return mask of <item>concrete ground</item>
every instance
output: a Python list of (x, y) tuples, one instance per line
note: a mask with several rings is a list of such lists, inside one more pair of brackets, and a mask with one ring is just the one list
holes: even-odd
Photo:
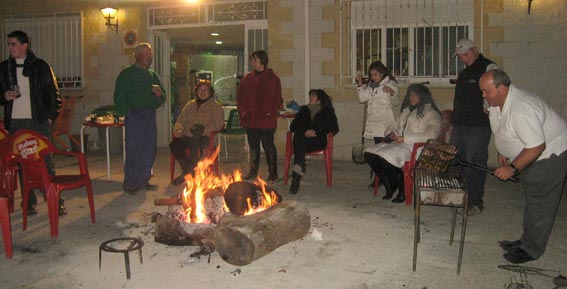
[[(412, 259), (414, 224), (412, 207), (393, 203), (381, 199), (383, 188), (378, 198), (366, 187), (370, 180), (368, 165), (357, 165), (350, 161), (334, 161), (333, 188), (325, 188), (324, 166), (321, 157), (308, 160), (308, 173), (304, 178), (298, 195), (288, 195), (288, 187), (281, 182), (274, 186), (286, 200), (294, 200), (306, 205), (311, 213), (312, 226), (308, 235), (302, 239), (285, 245), (247, 266), (238, 267), (226, 263), (214, 252), (208, 263), (206, 258), (197, 259), (189, 257), (198, 247), (173, 247), (153, 242), (153, 225), (149, 219), (153, 212), (163, 212), (166, 208), (153, 206), (155, 196), (169, 195), (177, 189), (169, 184), (168, 152), (160, 149), (155, 164), (155, 175), (151, 182), (159, 185), (160, 192), (141, 192), (136, 195), (124, 194), (121, 189), (122, 175), (121, 155), (112, 155), (112, 182), (106, 182), (106, 159), (102, 152), (88, 153), (89, 168), (95, 192), (96, 224), (90, 222), (85, 189), (79, 189), (62, 192), (69, 214), (60, 219), (60, 238), (50, 239), (46, 204), (39, 197), (38, 215), (29, 218), (27, 231), (21, 232), (21, 212), (19, 208), (12, 215), (14, 257), (10, 260), (0, 254), (0, 288), (326, 288), (364, 289), (372, 288), (505, 288), (513, 281), (521, 282), (521, 274), (497, 268), (507, 264), (496, 242), (500, 240), (513, 240), (520, 237), (523, 201), (521, 184), (507, 183), (488, 177), (485, 201), (487, 209), (480, 215), (470, 217), (467, 227), (461, 275), (456, 275), (460, 224), (457, 225), (456, 243), (449, 247), (452, 209), (437, 207), (423, 207), (421, 242), (418, 249), (417, 272), (412, 272)], [(563, 239), (567, 236), (567, 205), (564, 198), (547, 249), (542, 258), (524, 265), (548, 270), (539, 275), (527, 275), (527, 282), (534, 288), (554, 288), (551, 276), (567, 273), (567, 250)], [(123, 236), (141, 237), (144, 241), (142, 265), (135, 252), (130, 255), (132, 279), (126, 281), (123, 256), (104, 252), (100, 272), (98, 266), (98, 246), (106, 240)], [(226, 173), (237, 167), (247, 170), (245, 155), (232, 150), (227, 160), (221, 155), (221, 170)], [(71, 171), (73, 164), (69, 159), (57, 158), (57, 169), (62, 172)], [(262, 159), (261, 174), (266, 177), (266, 165)], [(279, 172), (283, 177), (283, 161), (279, 159)]]

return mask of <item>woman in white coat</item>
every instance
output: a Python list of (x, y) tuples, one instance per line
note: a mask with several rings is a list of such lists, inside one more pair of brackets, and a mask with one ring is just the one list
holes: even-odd
[(386, 194), (382, 199), (388, 199), (392, 198), (394, 192), (398, 189), (398, 196), (391, 201), (395, 203), (400, 203), (405, 201), (402, 166), (410, 159), (414, 143), (427, 141), (429, 139), (435, 139), (440, 135), (442, 121), (441, 114), (434, 102), (431, 94), (427, 87), (421, 84), (413, 84), (408, 87), (407, 92), (401, 107), (401, 113), (396, 123), (390, 128), (386, 130), (386, 136), (383, 142), (375, 145), (366, 149), (364, 155), (365, 158), (386, 189)]
[(362, 75), (357, 75), (357, 81), (358, 85), (357, 92), (359, 102), (367, 104), (367, 117), (363, 137), (367, 139), (373, 139), (375, 144), (382, 142), (387, 128), (391, 126), (394, 121), (394, 112), (399, 108), (399, 98), (397, 85), (397, 81), (388, 68), (379, 61), (369, 64), (368, 73), (370, 80), (367, 85), (362, 84)]

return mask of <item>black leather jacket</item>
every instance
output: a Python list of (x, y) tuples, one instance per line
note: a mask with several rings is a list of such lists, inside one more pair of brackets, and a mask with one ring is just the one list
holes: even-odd
[[(50, 66), (44, 61), (38, 58), (28, 49), (26, 58), (24, 65), (23, 75), (29, 77), (31, 109), (33, 122), (39, 124), (48, 120), (55, 121), (58, 115), (61, 106), (59, 89), (56, 80), (55, 76)], [(9, 90), (16, 80), (16, 60), (11, 57), (0, 64), (0, 105), (4, 105), (4, 122), (6, 129), (10, 128), (11, 117), (13, 101), (7, 101), (4, 96), (5, 91)]]

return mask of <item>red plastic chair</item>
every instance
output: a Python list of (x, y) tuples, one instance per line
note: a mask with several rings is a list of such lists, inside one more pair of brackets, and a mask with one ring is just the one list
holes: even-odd
[[(306, 154), (311, 156), (316, 155), (323, 155), (325, 161), (326, 179), (326, 186), (330, 188), (332, 185), (332, 170), (333, 148), (333, 141), (334, 135), (331, 133), (327, 133), (327, 144), (325, 149), (323, 150), (306, 153)], [(289, 176), (289, 171), (291, 160), (293, 153), (292, 136), (292, 132), (288, 131), (286, 135), (286, 148), (285, 157), (284, 180), (284, 184), (288, 185), (287, 184)]]
[(2, 230), (3, 241), (5, 250), (6, 258), (10, 259), (13, 255), (12, 244), (11, 225), (10, 221), (9, 202), (8, 198), (0, 197), (0, 226)]
[[(95, 224), (95, 214), (92, 185), (88, 170), (86, 158), (83, 153), (68, 152), (57, 150), (51, 142), (44, 136), (34, 131), (28, 130), (18, 130), (12, 135), (10, 146), (14, 161), (20, 164), (23, 181), (22, 193), (23, 197), (23, 230), (27, 229), (27, 207), (30, 189), (40, 189), (44, 191), (47, 200), (48, 212), (50, 224), (51, 237), (58, 238), (59, 234), (59, 217), (58, 212), (60, 192), (64, 190), (82, 187), (86, 187), (90, 210), (91, 220)], [(51, 176), (48, 172), (44, 158), (48, 154), (54, 154), (72, 156), (77, 158), (79, 169), (79, 174), (73, 175), (57, 175)]]
[[(209, 144), (207, 148), (205, 150), (205, 155), (208, 156), (212, 155), (216, 148), (215, 145), (215, 137), (218, 132), (219, 131), (211, 131), (209, 135)], [(175, 160), (174, 156), (170, 152), (170, 181), (173, 181), (175, 177)], [(214, 171), (218, 174), (219, 173), (218, 154), (214, 162), (213, 167)], [(220, 142), (219, 140), (219, 144), (220, 146)]]
[(64, 141), (59, 138), (60, 135), (66, 135), (72, 143), (73, 142), (79, 148), (81, 144), (79, 140), (78, 140), (70, 134), (71, 123), (73, 116), (75, 108), (75, 104), (78, 99), (82, 98), (82, 96), (78, 98), (65, 98), (61, 99), (61, 108), (59, 114), (54, 123), (52, 129), (52, 138), (60, 144), (67, 150), (69, 149), (67, 145)]
[[(404, 182), (405, 200), (405, 204), (409, 206), (412, 204), (413, 192), (413, 170), (415, 166), (417, 159), (417, 153), (419, 148), (423, 147), (426, 143), (415, 143), (413, 147), (410, 160), (405, 162), (403, 168)], [(441, 128), (441, 132), (437, 140), (444, 142), (448, 142), (449, 141), (452, 129), (452, 110), (449, 109), (441, 111), (442, 121)], [(377, 196), (378, 188), (379, 184), (379, 180), (378, 176), (375, 176), (374, 183), (374, 196)]]
[(17, 177), (17, 167), (10, 164), (10, 136), (8, 132), (4, 129), (0, 127), (0, 196), (4, 196), (8, 198), (10, 210), (11, 213), (14, 212), (14, 191), (16, 190), (17, 182), (16, 175)]

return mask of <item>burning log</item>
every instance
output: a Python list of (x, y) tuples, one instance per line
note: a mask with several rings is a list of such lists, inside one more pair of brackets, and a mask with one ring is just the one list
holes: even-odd
[[(224, 200), (227, 207), (231, 213), (240, 216), (244, 215), (249, 208), (249, 204), (253, 208), (260, 206), (265, 201), (262, 187), (254, 183), (242, 182), (234, 182), (228, 186), (224, 195)], [(275, 198), (275, 203), (280, 202), (281, 200), (281, 196), (271, 188), (266, 188), (266, 191), (271, 192)]]
[(301, 204), (294, 201), (284, 201), (267, 210), (255, 214), (242, 217), (231, 214), (226, 214), (221, 218), (220, 223), (214, 231), (214, 237), (215, 245), (222, 259), (231, 264), (240, 266), (249, 264), (253, 261), (258, 259), (266, 255), (281, 246), (304, 237), (307, 234), (311, 224), (309, 212), (306, 207)]
[(193, 230), (188, 231), (178, 219), (165, 216), (158, 214), (156, 218), (155, 233), (155, 241), (163, 244), (177, 246), (183, 246), (202, 245), (212, 242), (208, 241), (213, 239), (213, 227), (208, 224), (193, 224)]

